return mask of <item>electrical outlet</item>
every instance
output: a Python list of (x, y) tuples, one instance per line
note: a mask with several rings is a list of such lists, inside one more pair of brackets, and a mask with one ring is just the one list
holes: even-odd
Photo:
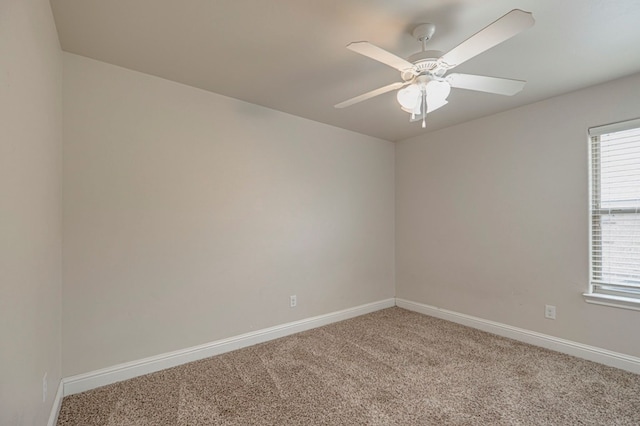
[(293, 308), (297, 306), (297, 296), (295, 295), (291, 295), (290, 298), (290, 307)]
[(47, 374), (46, 371), (42, 379), (42, 393), (43, 403), (46, 402), (47, 396)]
[(556, 306), (550, 305), (545, 305), (545, 318), (555, 320), (556, 318)]

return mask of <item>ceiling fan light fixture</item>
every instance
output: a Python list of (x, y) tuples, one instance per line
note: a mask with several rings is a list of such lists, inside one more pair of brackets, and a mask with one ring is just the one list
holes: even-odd
[(412, 84), (397, 92), (397, 98), (402, 110), (413, 115), (423, 115), (423, 110), (426, 102), (427, 113), (435, 110), (447, 104), (447, 98), (450, 93), (451, 88), (448, 82), (442, 81), (432, 80), (425, 83), (421, 82)]
[(441, 101), (445, 101), (449, 95), (451, 90), (451, 86), (447, 82), (443, 81), (431, 80), (426, 85), (426, 90), (428, 98)]
[(397, 92), (397, 99), (403, 110), (413, 112), (416, 108), (420, 109), (420, 105), (421, 89), (417, 85), (411, 84)]

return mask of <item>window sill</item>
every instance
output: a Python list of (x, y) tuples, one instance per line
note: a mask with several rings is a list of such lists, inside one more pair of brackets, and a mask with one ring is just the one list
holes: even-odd
[(604, 294), (590, 293), (584, 293), (583, 296), (586, 302), (588, 303), (601, 305), (640, 311), (640, 299), (617, 296)]

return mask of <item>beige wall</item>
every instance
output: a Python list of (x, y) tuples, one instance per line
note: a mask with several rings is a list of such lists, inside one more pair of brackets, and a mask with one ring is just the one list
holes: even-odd
[[(588, 209), (587, 127), (640, 117), (640, 74), (544, 101), (401, 142), (396, 145), (396, 277), (398, 297), (640, 357), (640, 340), (636, 336), (640, 325), (640, 312), (586, 304), (581, 296), (588, 286)], [(557, 319), (553, 321), (544, 318), (544, 304), (557, 305)]]
[[(0, 425), (41, 425), (46, 423), (61, 375), (60, 344), (61, 276), (61, 77), (62, 68), (60, 49), (49, 3), (45, 0), (5, 0), (0, 3)], [(46, 372), (48, 380), (48, 397), (43, 403), (42, 380)]]
[[(388, 298), (394, 296), (394, 144), (70, 54), (64, 54), (64, 255), (63, 372), (67, 376), (220, 339), (250, 331)], [(298, 308), (290, 309), (288, 305), (291, 294), (298, 296)]]

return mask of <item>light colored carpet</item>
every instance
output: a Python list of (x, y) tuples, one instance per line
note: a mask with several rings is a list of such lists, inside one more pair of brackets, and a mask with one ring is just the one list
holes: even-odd
[(640, 425), (640, 376), (493, 335), (470, 328), (397, 308), (391, 308), (349, 320), (64, 398), (57, 425), (371, 425)]

